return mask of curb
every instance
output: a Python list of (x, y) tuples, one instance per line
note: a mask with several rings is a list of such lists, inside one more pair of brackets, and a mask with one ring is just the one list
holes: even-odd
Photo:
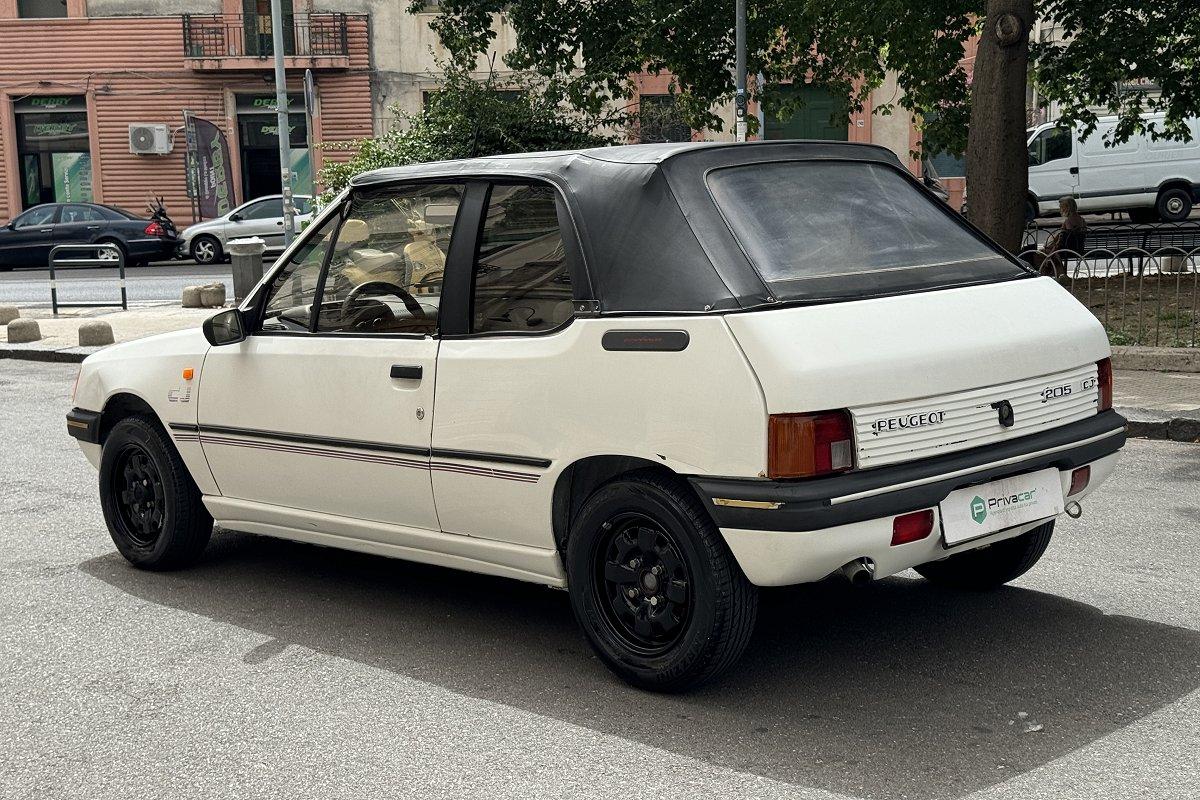
[(0, 347), (0, 359), (11, 359), (41, 362), (62, 363), (80, 363), (89, 355), (101, 348), (89, 348), (85, 350), (78, 348), (70, 348), (58, 350), (40, 349), (21, 349)]
[(1127, 419), (1127, 435), (1132, 438), (1173, 441), (1187, 443), (1200, 443), (1200, 416), (1172, 416), (1168, 414), (1140, 409), (1118, 409)]
[(1181, 348), (1126, 346), (1111, 347), (1113, 369), (1123, 370), (1200, 373), (1200, 348)]

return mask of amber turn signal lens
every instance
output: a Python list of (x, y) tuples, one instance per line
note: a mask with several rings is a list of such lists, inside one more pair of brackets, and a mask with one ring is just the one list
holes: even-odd
[(194, 373), (193, 368), (183, 368), (182, 373), (183, 379), (189, 381), (193, 379)]
[(770, 416), (768, 435), (768, 477), (775, 479), (807, 477), (844, 471), (853, 468), (853, 438), (850, 414), (844, 410), (807, 414), (779, 414)]

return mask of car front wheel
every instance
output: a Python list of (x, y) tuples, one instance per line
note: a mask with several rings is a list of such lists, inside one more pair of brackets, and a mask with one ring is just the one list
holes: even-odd
[(191, 258), (199, 264), (212, 264), (220, 260), (222, 256), (222, 247), (219, 241), (211, 236), (203, 235), (197, 237), (192, 243), (190, 249)]
[(115, 425), (103, 444), (99, 477), (102, 510), (111, 536), (119, 552), (136, 567), (154, 570), (165, 570), (188, 566), (199, 558), (212, 534), (213, 520), (203, 505), (201, 495), (172, 443), (159, 425), (144, 417), (128, 417)]
[(916, 571), (932, 583), (949, 588), (972, 591), (991, 590), (1016, 579), (1033, 567), (1046, 551), (1052, 536), (1055, 523), (1051, 520), (1019, 536), (916, 567)]
[(733, 665), (745, 649), (752, 633), (757, 609), (757, 590), (743, 574), (714, 524), (688, 486), (677, 479), (653, 473), (637, 473), (603, 485), (584, 504), (571, 529), (566, 556), (571, 601), (574, 613), (594, 649), (610, 669), (633, 686), (659, 691), (682, 691), (713, 678)]

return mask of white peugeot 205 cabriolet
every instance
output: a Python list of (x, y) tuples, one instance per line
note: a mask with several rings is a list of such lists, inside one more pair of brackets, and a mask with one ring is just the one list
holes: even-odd
[(784, 143), (651, 145), (497, 157), (387, 169), (363, 175), (309, 227), (241, 306), (218, 313), (202, 328), (112, 346), (84, 361), (66, 424), (98, 471), (103, 510), (114, 544), (132, 564), (149, 569), (180, 568), (199, 559), (216, 521), (222, 527), (566, 587), (579, 624), (604, 662), (631, 684), (680, 691), (730, 668), (748, 643), (756, 615), (756, 587), (812, 582), (839, 572), (860, 583), (913, 568), (933, 583), (973, 590), (999, 586), (1032, 568), (1048, 546), (1055, 523), (1109, 475), (1125, 438), (1125, 420), (1111, 409), (1110, 348), (1100, 323), (1052, 279), (1031, 272), (927, 192), (889, 151), (865, 144)]

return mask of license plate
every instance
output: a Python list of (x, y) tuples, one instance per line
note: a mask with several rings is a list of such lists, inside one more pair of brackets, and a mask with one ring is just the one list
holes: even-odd
[(1064, 510), (1064, 500), (1058, 469), (1049, 468), (954, 491), (939, 505), (946, 547), (958, 544), (1022, 524), (1056, 516)]

